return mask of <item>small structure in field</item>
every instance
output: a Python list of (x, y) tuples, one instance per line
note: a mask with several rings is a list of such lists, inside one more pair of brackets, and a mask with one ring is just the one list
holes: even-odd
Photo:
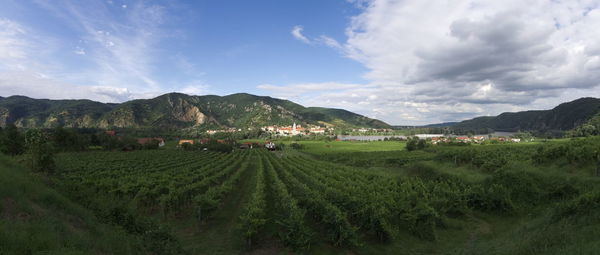
[(276, 147), (274, 143), (272, 142), (269, 142), (265, 143), (265, 148), (267, 148), (267, 149), (272, 151), (276, 149)]
[(165, 142), (163, 138), (137, 138), (137, 143), (141, 144), (139, 145), (144, 145), (152, 141), (157, 141), (159, 147), (163, 147), (165, 144)]
[(112, 130), (111, 130), (104, 131), (105, 134), (109, 136), (114, 136), (116, 135), (116, 131)]
[(194, 144), (194, 140), (185, 139), (181, 139), (180, 141), (179, 139), (178, 145), (182, 145), (186, 143), (192, 145)]

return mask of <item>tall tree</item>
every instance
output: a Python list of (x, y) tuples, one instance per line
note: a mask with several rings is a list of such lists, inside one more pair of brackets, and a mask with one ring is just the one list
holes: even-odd
[(3, 134), (0, 138), (0, 150), (5, 154), (14, 156), (15, 155), (19, 155), (23, 153), (25, 149), (24, 146), (24, 139), (22, 135), (14, 124), (8, 124), (4, 130)]
[(25, 138), (27, 149), (28, 162), (32, 170), (37, 171), (53, 172), (55, 168), (55, 164), (53, 156), (53, 149), (47, 137), (43, 132), (38, 129), (31, 129), (26, 132)]

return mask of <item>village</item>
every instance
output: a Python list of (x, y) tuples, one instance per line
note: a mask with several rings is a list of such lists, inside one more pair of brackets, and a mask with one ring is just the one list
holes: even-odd
[[(462, 136), (443, 134), (418, 134), (410, 136), (398, 135), (362, 135), (358, 136), (346, 135), (335, 135), (331, 133), (334, 128), (324, 128), (317, 126), (304, 127), (295, 123), (290, 126), (279, 126), (275, 125), (260, 127), (262, 131), (278, 137), (298, 137), (292, 139), (306, 139), (305, 135), (312, 135), (313, 137), (321, 137), (336, 141), (362, 142), (369, 141), (407, 141), (412, 138), (422, 140), (431, 145), (466, 144), (511, 143), (518, 143), (524, 141), (531, 141), (531, 139), (525, 139), (509, 136), (478, 135)], [(195, 139), (189, 138), (179, 138), (173, 141), (176, 147), (188, 150), (223, 150), (242, 149), (265, 148), (272, 150), (279, 149), (271, 139), (266, 139), (260, 142), (237, 141), (232, 139), (218, 139), (214, 137), (215, 132), (210, 131), (227, 132), (239, 132), (238, 129), (231, 129), (222, 130), (209, 130), (204, 138)], [(130, 146), (124, 146), (127, 150), (161, 148), (166, 145), (166, 139), (159, 137), (137, 137), (139, 138), (129, 139)], [(118, 135), (116, 131), (112, 130), (104, 131), (105, 135), (120, 141), (128, 140), (124, 136)]]

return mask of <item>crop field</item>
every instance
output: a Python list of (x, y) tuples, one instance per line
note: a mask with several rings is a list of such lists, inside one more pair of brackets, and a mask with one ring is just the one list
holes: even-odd
[[(96, 211), (105, 222), (122, 227), (131, 234), (142, 233), (152, 240), (158, 240), (163, 253), (217, 254), (262, 253), (272, 254), (285, 253), (329, 254), (343, 253), (370, 254), (392, 253), (397, 254), (507, 254), (557, 254), (575, 247), (585, 252), (597, 248), (600, 243), (589, 236), (597, 234), (600, 224), (597, 213), (600, 205), (599, 178), (595, 176), (594, 150), (598, 147), (597, 142), (581, 140), (544, 145), (439, 147), (410, 152), (402, 150), (374, 151), (353, 151), (344, 145), (332, 147), (340, 151), (319, 157), (314, 147), (328, 143), (304, 143), (307, 147), (273, 152), (262, 149), (243, 150), (230, 153), (203, 151), (159, 150), (155, 151), (66, 153), (58, 155), (57, 166), (62, 172), (52, 179), (55, 186), (76, 201)], [(397, 142), (389, 142), (388, 148), (398, 147)], [(377, 171), (366, 170), (373, 165), (378, 166)]]

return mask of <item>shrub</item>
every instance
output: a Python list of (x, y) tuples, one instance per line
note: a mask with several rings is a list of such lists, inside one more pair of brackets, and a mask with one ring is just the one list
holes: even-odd
[(555, 208), (552, 217), (554, 221), (570, 217), (575, 217), (590, 214), (598, 214), (600, 211), (600, 191), (595, 191), (588, 193), (584, 194), (577, 198), (573, 200), (561, 203)]

